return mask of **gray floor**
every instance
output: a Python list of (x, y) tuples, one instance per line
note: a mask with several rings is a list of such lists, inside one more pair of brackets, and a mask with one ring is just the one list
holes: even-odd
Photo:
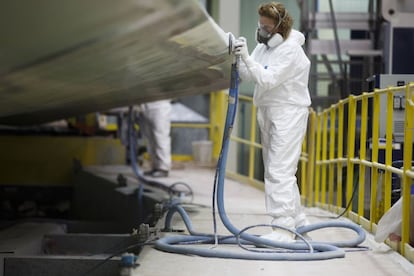
[[(131, 275), (165, 276), (178, 275), (298, 275), (333, 275), (337, 276), (378, 275), (414, 275), (414, 266), (384, 244), (376, 244), (369, 233), (366, 240), (363, 244), (368, 250), (347, 251), (344, 258), (313, 261), (261, 261), (230, 259), (211, 258), (162, 252), (150, 245), (145, 247), (138, 257), (138, 266)], [(3, 266), (3, 256), (8, 263), (6, 272), (0, 270), (0, 275), (12, 276), (23, 275), (81, 275), (95, 264), (101, 263), (108, 256), (101, 254), (103, 248), (113, 248), (107, 244), (102, 244), (101, 239), (106, 242), (119, 243), (116, 239), (129, 238), (124, 235), (107, 236), (103, 235), (83, 236), (75, 236), (82, 252), (60, 255), (57, 251), (56, 245), (50, 244), (47, 248), (53, 252), (45, 256), (42, 244), (45, 240), (45, 235), (49, 235), (46, 241), (55, 239), (53, 235), (66, 240), (66, 247), (72, 245), (71, 238), (59, 224), (44, 224), (27, 223), (16, 225), (0, 232), (0, 266)], [(196, 232), (213, 233), (211, 206), (214, 175), (214, 168), (200, 167), (190, 164), (182, 164), (173, 168), (170, 177), (161, 180), (166, 184), (184, 182), (192, 187), (194, 194), (192, 204), (184, 204)], [(227, 215), (235, 226), (240, 229), (252, 225), (270, 223), (271, 219), (265, 213), (263, 192), (251, 186), (228, 179), (225, 182), (225, 203)], [(313, 241), (340, 241), (352, 239), (355, 234), (350, 230), (335, 228), (329, 228), (309, 233)], [(131, 168), (124, 166), (101, 166), (88, 169), (101, 177), (113, 181), (121, 173), (132, 179), (133, 175)], [(92, 275), (106, 276), (119, 275), (119, 257), (115, 257), (95, 271)], [(312, 223), (331, 220), (334, 214), (315, 208), (304, 209)], [(178, 230), (185, 230), (184, 222), (176, 214), (173, 218), (173, 229)], [(233, 245), (220, 245), (214, 249), (211, 245), (203, 245), (214, 250), (230, 250), (245, 251)], [(218, 234), (228, 234), (228, 232), (218, 219)], [(258, 228), (250, 232), (256, 234), (265, 234), (270, 229)], [(86, 248), (85, 238), (98, 249), (94, 250)], [(183, 233), (159, 233), (160, 238), (166, 235), (187, 235)], [(163, 220), (159, 220), (157, 227), (163, 228)], [(91, 252), (85, 255), (82, 251)]]
[[(140, 266), (136, 271), (136, 275), (250, 275), (364, 275), (414, 275), (414, 266), (384, 244), (379, 244), (374, 241), (372, 235), (368, 234), (363, 246), (369, 247), (369, 250), (361, 251), (347, 252), (345, 258), (316, 261), (261, 261), (209, 258), (162, 252), (149, 246), (144, 249), (138, 260)], [(228, 179), (225, 183), (225, 204), (228, 216), (235, 226), (242, 228), (252, 225), (263, 223), (270, 223), (270, 218), (265, 215), (263, 192), (245, 184)], [(177, 181), (182, 181), (190, 185), (194, 191), (194, 203), (211, 206), (211, 196), (213, 187), (214, 169), (187, 166), (184, 168), (173, 170), (170, 177), (166, 179), (166, 183), (173, 183)], [(191, 206), (187, 208), (195, 230), (206, 233), (213, 233), (212, 217), (210, 208)], [(354, 233), (348, 230), (333, 228), (311, 232), (310, 235), (314, 241), (347, 240), (353, 237)], [(305, 210), (311, 222), (318, 222), (331, 219), (334, 214), (315, 208), (306, 208)], [(177, 229), (185, 229), (184, 224), (176, 214), (173, 226)], [(220, 223), (219, 233), (224, 235), (228, 233)], [(221, 249), (230, 245), (220, 245), (216, 250)], [(268, 231), (268, 229), (257, 229), (257, 234), (261, 231)]]

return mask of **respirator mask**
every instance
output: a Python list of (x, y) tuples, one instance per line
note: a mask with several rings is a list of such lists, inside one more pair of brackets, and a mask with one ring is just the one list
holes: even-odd
[(276, 26), (270, 31), (267, 30), (264, 26), (259, 23), (258, 22), (258, 27), (256, 30), (256, 39), (258, 43), (262, 43), (266, 45), (272, 36), (274, 35), (273, 32), (276, 28)]

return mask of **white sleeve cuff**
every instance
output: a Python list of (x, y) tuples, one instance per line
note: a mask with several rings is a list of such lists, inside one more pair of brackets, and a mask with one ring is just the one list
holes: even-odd
[(244, 61), (247, 67), (250, 68), (255, 67), (255, 62), (251, 56), (250, 56)]

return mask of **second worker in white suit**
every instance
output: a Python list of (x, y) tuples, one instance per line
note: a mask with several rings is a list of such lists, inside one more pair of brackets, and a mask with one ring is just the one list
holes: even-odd
[(170, 135), (171, 117), (171, 100), (160, 100), (143, 104), (140, 105), (139, 123), (142, 133), (147, 141), (147, 148), (150, 158), (151, 169), (143, 174), (153, 177), (167, 177), (171, 168), (171, 139)]
[[(243, 61), (240, 67), (240, 75), (242, 80), (247, 81), (249, 80), (255, 82), (254, 103), (257, 107), (257, 119), (261, 132), (262, 151), (264, 166), (265, 198), (266, 212), (273, 217), (272, 223), (294, 230), (296, 228), (309, 224), (307, 219), (301, 208), (300, 199), (296, 176), (297, 166), (300, 156), (302, 143), (306, 132), (308, 115), (311, 102), (308, 87), (308, 79), (310, 67), (310, 62), (302, 48), (305, 39), (302, 33), (292, 29), (293, 20), (288, 12), (281, 3), (271, 2), (260, 6), (258, 10), (259, 18), (259, 24), (256, 35), (258, 43), (250, 56), (245, 38), (239, 38), (235, 44), (235, 54), (241, 56)], [(294, 236), (288, 232), (273, 228), (272, 232), (261, 237), (276, 241), (287, 242), (294, 241)]]

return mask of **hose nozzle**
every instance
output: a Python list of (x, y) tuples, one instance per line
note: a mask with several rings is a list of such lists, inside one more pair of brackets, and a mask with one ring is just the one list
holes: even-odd
[[(228, 54), (230, 55), (234, 54), (235, 49), (236, 39), (234, 35), (230, 32), (228, 34), (229, 38), (228, 49)], [(233, 62), (235, 65), (236, 63), (237, 69), (241, 61), (241, 56), (239, 55), (234, 55), (235, 58)]]

